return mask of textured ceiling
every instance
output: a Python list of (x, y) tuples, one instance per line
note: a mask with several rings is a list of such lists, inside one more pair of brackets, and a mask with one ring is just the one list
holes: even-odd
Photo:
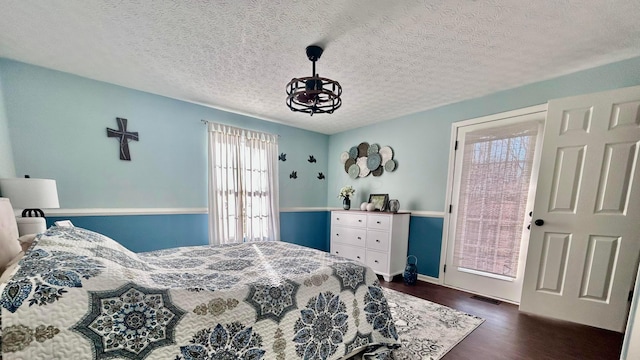
[[(496, 1), (472, 0), (412, 1), (350, 0), (264, 0), (198, 1), (0, 0), (0, 56), (170, 97), (185, 100), (319, 132), (330, 134), (596, 66), (640, 55), (640, 0)], [(343, 88), (343, 106), (333, 114), (309, 115), (291, 112), (285, 105), (285, 85), (293, 77), (310, 76), (312, 66), (303, 52), (310, 43), (325, 46), (325, 52), (317, 64), (318, 74), (339, 81)]]

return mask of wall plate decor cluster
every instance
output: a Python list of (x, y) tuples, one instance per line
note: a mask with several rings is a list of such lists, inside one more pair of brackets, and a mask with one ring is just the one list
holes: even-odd
[(347, 151), (341, 153), (341, 161), (344, 166), (345, 172), (353, 179), (360, 177), (365, 177), (371, 174), (377, 177), (382, 175), (385, 171), (390, 172), (395, 171), (397, 165), (397, 161), (393, 159), (394, 153), (391, 147), (387, 146), (381, 147), (377, 144), (370, 144), (363, 142), (358, 145), (352, 147)]

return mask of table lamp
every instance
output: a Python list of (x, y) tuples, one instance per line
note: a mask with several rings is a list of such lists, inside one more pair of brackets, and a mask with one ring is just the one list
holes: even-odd
[(46, 231), (46, 221), (42, 209), (59, 208), (59, 203), (57, 191), (56, 181), (51, 179), (40, 179), (30, 178), (27, 174), (24, 178), (16, 178), (0, 179), (0, 194), (4, 197), (9, 198), (12, 204), (15, 209), (23, 209), (22, 213), (22, 217), (17, 218), (19, 232), (21, 236), (26, 234), (39, 233)]

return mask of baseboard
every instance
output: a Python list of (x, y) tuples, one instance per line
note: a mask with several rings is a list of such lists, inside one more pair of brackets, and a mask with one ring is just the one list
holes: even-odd
[(471, 295), (477, 295), (497, 300), (514, 305), (519, 306), (519, 303), (515, 302), (509, 300), (480, 293), (471, 291), (464, 289), (448, 285), (441, 282), (439, 278), (432, 277), (426, 275), (418, 274), (418, 280), (449, 288), (467, 293)]
[[(205, 207), (200, 208), (88, 208), (66, 209), (52, 209), (46, 210), (46, 215), (55, 217), (68, 216), (110, 216), (133, 215), (166, 215), (189, 214), (207, 214), (209, 210)], [(327, 211), (326, 207), (292, 207), (288, 208), (281, 208), (280, 213), (291, 212), (318, 212)], [(15, 211), (16, 215), (20, 215), (20, 211)]]
[(444, 218), (445, 214), (444, 212), (438, 211), (422, 211), (410, 210), (406, 210), (406, 211), (411, 213), (411, 216), (420, 217)]
[[(50, 209), (46, 210), (46, 215), (55, 217), (70, 216), (110, 216), (133, 215), (166, 215), (189, 214), (207, 214), (209, 210), (205, 207), (195, 207), (193, 208), (90, 208), (60, 209)], [(343, 209), (324, 207), (288, 207), (279, 209), (281, 213), (294, 212), (317, 212), (337, 210)], [(429, 217), (440, 218), (444, 217), (444, 213), (435, 211), (412, 211), (408, 210), (412, 216), (421, 217)], [(16, 215), (20, 215), (20, 211), (15, 211)]]
[(441, 286), (445, 287), (464, 292), (469, 294), (482, 296), (488, 298), (498, 300), (507, 303), (519, 306), (519, 303), (506, 299), (481, 293), (468, 290), (452, 286), (442, 283)]
[(280, 208), (280, 212), (318, 212), (329, 211), (329, 209), (325, 207), (291, 207), (289, 208)]
[[(410, 210), (400, 209), (399, 212), (406, 213), (410, 213), (411, 216), (418, 217), (443, 218), (444, 218), (445, 214), (444, 212), (440, 211), (428, 211)], [(341, 208), (325, 208), (325, 210), (330, 211), (343, 211), (343, 209)], [(353, 209), (351, 210), (355, 210), (359, 211), (361, 210)]]
[(207, 208), (79, 208), (77, 209), (52, 209), (46, 210), (46, 216), (60, 217), (63, 216), (109, 216), (132, 215), (166, 215), (189, 214), (207, 214), (208, 212)]
[(441, 285), (440, 282), (439, 278), (437, 278), (421, 274), (417, 274), (417, 279), (422, 281), (438, 285)]

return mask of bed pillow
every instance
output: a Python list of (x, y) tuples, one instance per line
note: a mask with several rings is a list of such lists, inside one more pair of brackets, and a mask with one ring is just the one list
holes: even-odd
[(3, 271), (10, 261), (16, 257), (21, 250), (20, 243), (17, 241), (18, 237), (18, 228), (13, 209), (8, 198), (0, 198), (0, 274)]
[(26, 252), (33, 243), (35, 239), (37, 234), (27, 234), (29, 235), (24, 235), (18, 238), (18, 242), (20, 243), (22, 250), (22, 251)]
[(18, 265), (19, 261), (24, 257), (25, 254), (22, 250), (16, 257), (9, 262), (5, 270), (0, 275), (0, 284), (6, 283), (10, 279)]
[(11, 233), (5, 229), (0, 229), (0, 273), (4, 271), (7, 266), (22, 250), (22, 248), (16, 237), (13, 237), (13, 233)]

